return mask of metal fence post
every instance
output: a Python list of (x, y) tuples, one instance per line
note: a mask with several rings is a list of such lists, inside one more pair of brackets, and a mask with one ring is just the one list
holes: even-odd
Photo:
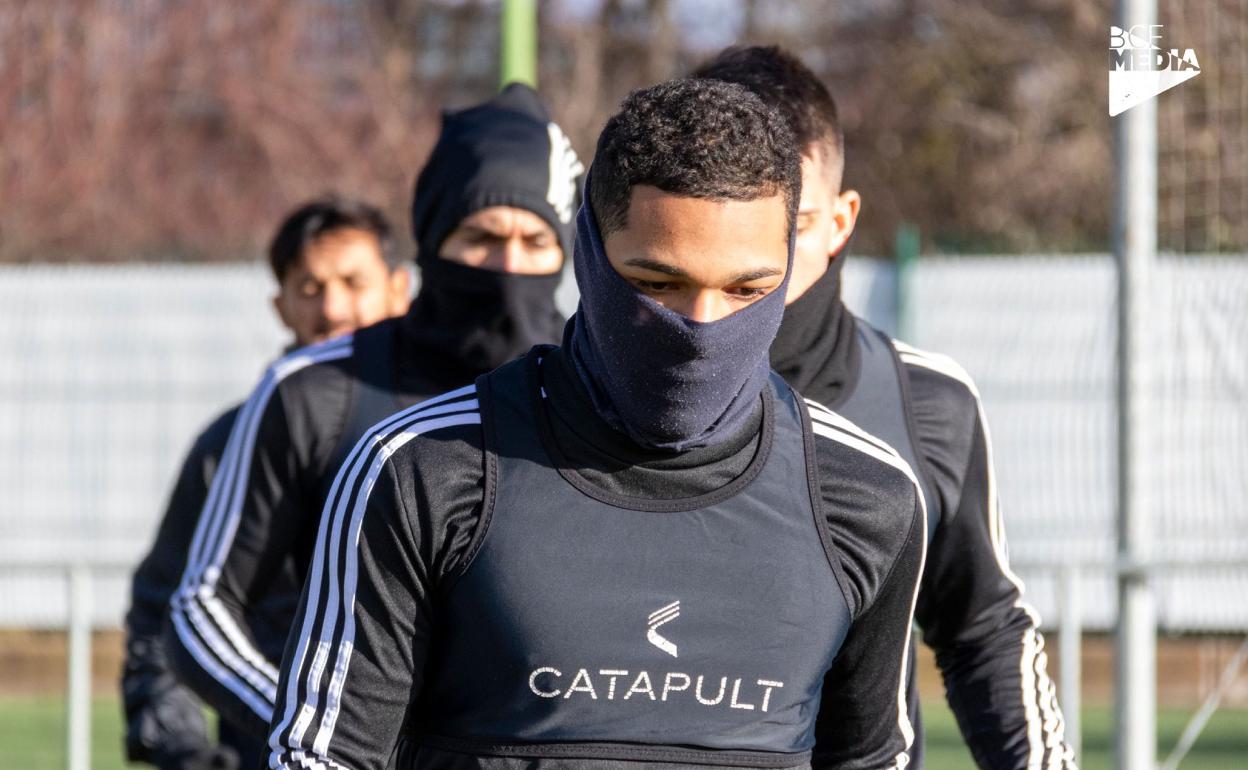
[(1079, 591), (1079, 570), (1077, 566), (1067, 565), (1061, 570), (1061, 593), (1059, 642), (1060, 664), (1060, 687), (1059, 698), (1066, 725), (1066, 736), (1077, 758), (1082, 758), (1081, 733), (1081, 668), (1082, 614)]
[(68, 716), (67, 753), (69, 770), (90, 770), (91, 660), (91, 594), (92, 590), (90, 566), (80, 563), (70, 567), (68, 571), (69, 624), (68, 677)]
[[(1151, 268), (1156, 259), (1157, 197), (1157, 101), (1149, 99), (1113, 119), (1116, 179), (1113, 241), (1118, 263), (1117, 427), (1118, 431), (1118, 558), (1121, 563), (1118, 579), (1118, 612), (1115, 665), (1115, 703), (1116, 767), (1120, 770), (1152, 770), (1156, 765), (1156, 609), (1147, 566), (1153, 555), (1152, 509), (1144, 492), (1153, 477), (1151, 471), (1155, 448), (1151, 442), (1153, 413), (1151, 353), (1154, 342), (1147, 333)], [(1118, 0), (1114, 20), (1122, 27), (1157, 24), (1157, 0)]]

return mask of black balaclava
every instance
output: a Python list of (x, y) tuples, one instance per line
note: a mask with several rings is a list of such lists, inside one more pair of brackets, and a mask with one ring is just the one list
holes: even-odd
[[(769, 376), (768, 349), (781, 322), (788, 279), (764, 298), (718, 321), (699, 323), (666, 308), (634, 288), (610, 264), (587, 196), (578, 213), (573, 261), (581, 299), (570, 336), (570, 355), (597, 411), (613, 426), (644, 447), (676, 452), (719, 443), (734, 435), (750, 419)], [(794, 244), (791, 232), (788, 247), (788, 266), (791, 271)]]
[(412, 213), (413, 230), (418, 247), (417, 262), (421, 272), (420, 290), (407, 316), (407, 328), (420, 348), (448, 357), (468, 372), (481, 374), (527, 352), (534, 344), (558, 342), (564, 321), (555, 307), (554, 295), (562, 274), (524, 275), (469, 267), (437, 257), (444, 239), (471, 213), (490, 206), (508, 206), (530, 210), (552, 226), (565, 256), (571, 252), (578, 177), (583, 169), (564, 133), (550, 119), (535, 90), (517, 82), (483, 105), (444, 115), (441, 135), (416, 184)]
[(858, 352), (854, 337), (856, 321), (843, 303), (841, 295), (841, 273), (845, 257), (839, 254), (818, 281), (785, 309), (783, 319), (770, 351), (771, 366), (797, 391), (827, 406), (835, 407), (856, 375)]

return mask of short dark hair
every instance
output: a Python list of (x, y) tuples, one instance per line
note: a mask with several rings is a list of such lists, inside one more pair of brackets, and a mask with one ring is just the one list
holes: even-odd
[(752, 200), (782, 193), (786, 204), (790, 231), (794, 225), (801, 187), (800, 152), (792, 133), (780, 114), (742, 86), (715, 80), (678, 79), (633, 92), (625, 99), (619, 112), (609, 119), (600, 136), (589, 179), (589, 199), (603, 238), (626, 225), (633, 186), (651, 186), (672, 194), (716, 201)]
[(694, 77), (715, 79), (743, 85), (781, 112), (794, 133), (800, 148), (804, 151), (814, 145), (822, 146), (835, 186), (839, 188), (844, 166), (844, 138), (835, 100), (821, 80), (794, 55), (778, 46), (733, 46), (725, 49), (695, 70)]
[(354, 229), (369, 233), (376, 238), (382, 256), (388, 264), (393, 264), (393, 239), (391, 227), (381, 210), (360, 200), (332, 195), (306, 202), (288, 215), (279, 228), (269, 247), (269, 259), (273, 274), (280, 284), (294, 265), (301, 259), (306, 248), (318, 239), (335, 232)]

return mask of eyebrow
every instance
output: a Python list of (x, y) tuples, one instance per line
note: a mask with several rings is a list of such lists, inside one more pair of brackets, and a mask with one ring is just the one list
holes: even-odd
[[(640, 257), (625, 261), (625, 265), (648, 270), (670, 276), (682, 278), (690, 278), (688, 274), (680, 268), (648, 258)], [(744, 283), (764, 278), (782, 275), (784, 271), (774, 268), (761, 268), (738, 274), (732, 277), (726, 284)]]

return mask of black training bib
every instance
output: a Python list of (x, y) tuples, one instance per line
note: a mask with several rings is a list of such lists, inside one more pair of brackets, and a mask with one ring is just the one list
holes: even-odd
[(437, 610), (443, 633), (429, 662), (416, 743), (432, 748), (476, 754), (783, 767), (807, 764), (823, 680), (850, 625), (849, 610), (828, 559), (814, 475), (813, 446), (803, 405), (775, 374), (763, 395), (762, 433), (755, 456), (743, 475), (715, 493), (678, 501), (617, 497), (592, 486), (563, 462), (546, 423), (537, 353), (478, 379), (486, 442), (486, 500), (482, 529), (467, 567), (447, 589)]
[(940, 509), (914, 437), (907, 394), (908, 385), (903, 367), (889, 336), (860, 320), (856, 324), (861, 360), (859, 375), (847, 397), (835, 406), (835, 412), (893, 447), (914, 471), (926, 502), (928, 543), (933, 538), (940, 520)]

